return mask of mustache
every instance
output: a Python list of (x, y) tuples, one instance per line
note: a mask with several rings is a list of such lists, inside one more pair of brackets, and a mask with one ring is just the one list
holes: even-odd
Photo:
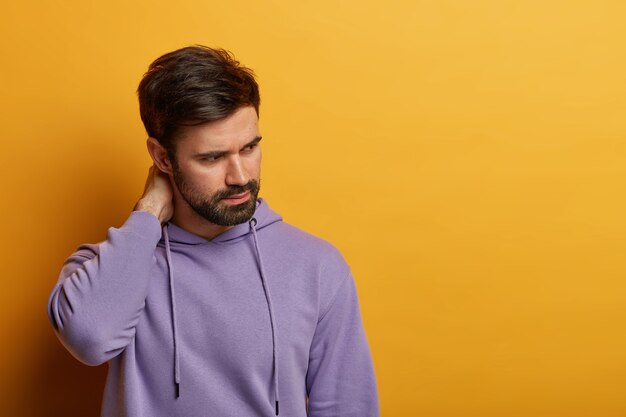
[(224, 198), (228, 198), (235, 195), (245, 193), (243, 192), (249, 191), (254, 192), (258, 187), (258, 182), (255, 180), (251, 180), (243, 186), (230, 186), (224, 189), (219, 191), (215, 194), (213, 198), (215, 201), (220, 200)]

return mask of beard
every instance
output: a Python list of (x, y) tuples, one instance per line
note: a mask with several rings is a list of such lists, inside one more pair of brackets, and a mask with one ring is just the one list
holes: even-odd
[[(203, 194), (187, 182), (184, 176), (177, 166), (173, 165), (173, 179), (182, 197), (193, 210), (200, 216), (210, 222), (222, 226), (234, 226), (246, 222), (253, 216), (256, 209), (256, 203), (260, 187), (260, 180), (251, 180), (243, 186), (229, 186), (214, 193), (213, 195), (207, 196)], [(250, 196), (248, 200), (239, 204), (228, 204), (221, 202), (222, 199), (246, 192), (250, 190)]]

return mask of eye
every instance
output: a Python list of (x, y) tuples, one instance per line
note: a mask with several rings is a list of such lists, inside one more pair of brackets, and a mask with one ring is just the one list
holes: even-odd
[(214, 162), (221, 158), (221, 155), (217, 155), (213, 156), (207, 156), (200, 158), (201, 161), (206, 162)]
[(253, 143), (255, 144), (251, 144), (243, 148), (243, 150), (249, 152), (251, 151), (258, 146), (258, 143)]

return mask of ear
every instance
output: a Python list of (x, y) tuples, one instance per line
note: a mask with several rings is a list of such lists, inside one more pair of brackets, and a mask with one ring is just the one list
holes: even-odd
[(152, 137), (149, 137), (146, 143), (148, 151), (155, 165), (162, 171), (168, 174), (172, 174), (173, 170), (172, 163), (166, 150), (164, 146), (159, 143), (158, 140)]

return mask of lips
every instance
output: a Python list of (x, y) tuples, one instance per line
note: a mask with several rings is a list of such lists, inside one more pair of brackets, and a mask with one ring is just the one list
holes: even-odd
[(249, 200), (250, 196), (250, 191), (248, 191), (243, 193), (231, 196), (223, 199), (224, 202), (231, 204), (240, 204), (245, 202)]
[(248, 196), (250, 192), (248, 191), (240, 194), (239, 194), (227, 197), (224, 199), (240, 199)]

